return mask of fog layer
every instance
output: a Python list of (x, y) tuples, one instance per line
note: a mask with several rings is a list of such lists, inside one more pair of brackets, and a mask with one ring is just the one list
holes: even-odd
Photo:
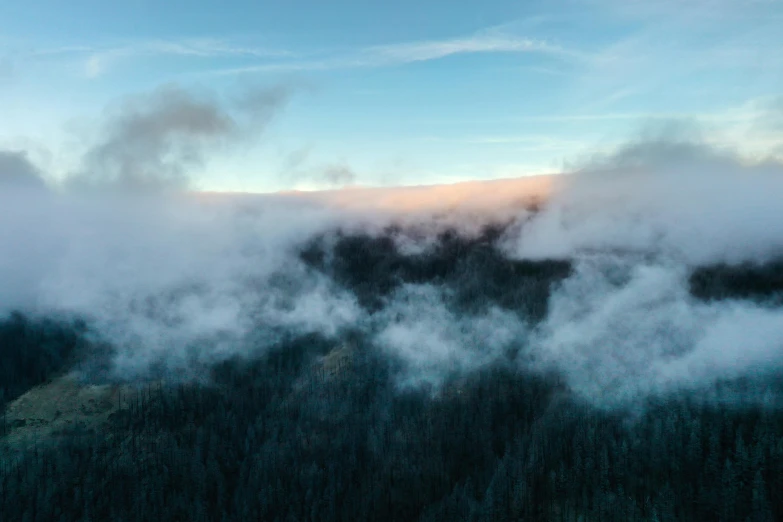
[(188, 170), (201, 163), (210, 150), (257, 133), (286, 99), (287, 90), (257, 92), (235, 107), (173, 89), (128, 104), (108, 119), (106, 137), (89, 150), (79, 171), (55, 187), (19, 152), (0, 152), (0, 312), (84, 318), (93, 337), (113, 346), (112, 376), (124, 378), (144, 377), (161, 368), (183, 378), (198, 377), (200, 367), (232, 356), (258, 356), (285, 337), (315, 333), (334, 340), (358, 333), (363, 349), (379, 351), (396, 360), (400, 387), (427, 386), (436, 392), (443, 379), (496, 363), (561, 375), (570, 390), (599, 405), (611, 406), (681, 391), (709, 390), (722, 381), (770, 375), (783, 370), (783, 310), (775, 285), (748, 293), (707, 297), (693, 293), (693, 275), (706, 267), (721, 266), (728, 279), (783, 257), (783, 166), (773, 162), (749, 163), (698, 143), (657, 140), (634, 144), (567, 174), (534, 180), (489, 183), (480, 195), (455, 187), (245, 196), (206, 196), (188, 190)]

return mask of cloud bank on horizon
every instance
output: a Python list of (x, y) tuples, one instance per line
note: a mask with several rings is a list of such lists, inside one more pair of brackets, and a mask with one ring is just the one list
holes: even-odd
[[(446, 378), (499, 363), (516, 365), (523, 371), (559, 372), (573, 392), (601, 407), (618, 407), (683, 390), (710, 390), (719, 382), (783, 370), (783, 298), (702, 300), (688, 288), (692, 270), (720, 263), (740, 267), (783, 259), (783, 212), (778, 195), (783, 192), (783, 164), (770, 160), (751, 164), (736, 155), (695, 141), (669, 136), (630, 143), (608, 156), (594, 158), (567, 175), (438, 187), (342, 190), (315, 194), (212, 196), (191, 192), (181, 176), (238, 128), (220, 106), (169, 92), (157, 93), (109, 118), (111, 129), (85, 157), (91, 183), (48, 184), (22, 153), (2, 152), (0, 165), (0, 311), (86, 319), (94, 335), (114, 346), (113, 373), (122, 378), (144, 378), (155, 368), (167, 368), (183, 377), (198, 376), (200, 366), (232, 357), (258, 355), (291, 335), (318, 334), (337, 341), (349, 331), (363, 335), (366, 349), (376, 349), (398, 361), (400, 387), (438, 387)], [(466, 239), (439, 277), (400, 279), (396, 269), (449, 251), (449, 232)], [(544, 275), (553, 259), (566, 261), (572, 268), (546, 287), (546, 304), (536, 305)], [(488, 256), (499, 256), (499, 267), (529, 266), (528, 271), (497, 284)], [(498, 226), (501, 233), (485, 251), (469, 242), (484, 237), (487, 226)], [(320, 266), (304, 255), (313, 240), (326, 245)], [(371, 237), (370, 248), (350, 244), (350, 237)], [(157, 130), (139, 142), (134, 140), (139, 128)], [(271, 94), (260, 98), (274, 101), (262, 108), (272, 112), (280, 100)], [(358, 279), (353, 270), (369, 270), (368, 280)], [(538, 305), (544, 316), (529, 315)]]

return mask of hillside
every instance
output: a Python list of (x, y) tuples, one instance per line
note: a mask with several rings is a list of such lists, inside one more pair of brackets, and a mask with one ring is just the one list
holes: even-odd
[(75, 433), (96, 434), (104, 431), (112, 414), (119, 410), (122, 394), (130, 395), (132, 388), (128, 386), (112, 385), (97, 385), (80, 381), (76, 375), (66, 375), (34, 387), (7, 405), (4, 414), (4, 437), (0, 438), (0, 454), (19, 455), (35, 447), (41, 448), (57, 445), (59, 440)]
[[(271, 287), (258, 288), (280, 300), (262, 302), (290, 322), (268, 323), (262, 314), (245, 337), (202, 338), (180, 353), (174, 343), (166, 345), (165, 358), (149, 358), (150, 367), (126, 367), (129, 347), (100, 334), (88, 319), (48, 319), (16, 313), (0, 322), (0, 347), (5, 405), (0, 443), (0, 511), (9, 520), (336, 521), (547, 520), (578, 521), (745, 520), (769, 522), (783, 518), (783, 379), (773, 363), (761, 371), (721, 374), (720, 358), (710, 362), (711, 374), (692, 373), (687, 380), (672, 371), (684, 360), (697, 370), (699, 339), (671, 317), (748, 313), (772, 319), (780, 298), (779, 264), (701, 266), (667, 280), (657, 265), (638, 266), (598, 256), (582, 260), (515, 260), (504, 256), (498, 245), (504, 229), (490, 227), (469, 238), (445, 231), (427, 250), (409, 251), (399, 247), (399, 237), (340, 232), (308, 238), (295, 254), (303, 277), (279, 277)], [(352, 296), (353, 323), (334, 331), (305, 331), (287, 316), (303, 305), (311, 318), (323, 313), (323, 287), (333, 295)], [(159, 318), (181, 328), (181, 318), (167, 309), (194, 302), (196, 287), (137, 302), (128, 311), (152, 329)], [(650, 319), (670, 329), (646, 335)], [(307, 287), (313, 278), (323, 278), (330, 286)], [(669, 387), (651, 387), (664, 375)], [(634, 301), (641, 280), (644, 300)], [(566, 351), (583, 342), (587, 351)]]

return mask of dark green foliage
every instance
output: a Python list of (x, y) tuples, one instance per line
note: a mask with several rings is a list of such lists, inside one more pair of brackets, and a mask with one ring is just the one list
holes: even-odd
[(724, 264), (701, 267), (694, 270), (690, 278), (690, 287), (692, 295), (705, 300), (716, 300), (729, 298), (746, 299), (770, 302), (777, 304), (783, 303), (783, 259), (774, 262), (759, 264), (746, 263), (738, 265), (728, 265)]
[(571, 274), (571, 262), (556, 260), (532, 261), (507, 259), (495, 245), (503, 229), (488, 228), (478, 238), (467, 238), (452, 232), (442, 233), (433, 248), (422, 254), (404, 255), (398, 251), (391, 235), (337, 235), (332, 246), (327, 249), (326, 238), (310, 242), (300, 255), (303, 261), (312, 267), (325, 273), (356, 295), (359, 302), (368, 310), (376, 311), (382, 308), (385, 299), (402, 284), (435, 284), (445, 289), (451, 297), (449, 304), (459, 312), (479, 312), (491, 304), (517, 312), (524, 317), (533, 320), (540, 320), (546, 315), (548, 298), (553, 285)]
[(78, 322), (57, 321), (46, 319), (31, 319), (19, 313), (13, 313), (8, 317), (0, 321), (0, 411), (5, 403), (17, 397), (33, 386), (43, 383), (73, 363), (79, 346), (83, 344), (85, 326)]
[(395, 389), (389, 364), (374, 351), (354, 350), (349, 364), (336, 374), (326, 372), (319, 356), (333, 347), (319, 338), (292, 339), (261, 359), (228, 361), (215, 367), (210, 385), (141, 386), (101, 434), (75, 434), (59, 447), (33, 451), (20, 461), (3, 463), (0, 473), (0, 510), (5, 520), (157, 520), (188, 521), (305, 520), (309, 521), (574, 520), (630, 521), (635, 520), (781, 520), (783, 514), (783, 411), (755, 406), (733, 408), (681, 398), (651, 404), (639, 415), (601, 412), (573, 400), (556, 378), (527, 375), (499, 366), (448, 382), (438, 394)]

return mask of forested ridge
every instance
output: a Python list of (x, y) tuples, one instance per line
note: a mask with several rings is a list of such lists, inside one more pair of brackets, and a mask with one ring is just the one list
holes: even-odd
[[(529, 371), (509, 357), (470, 373), (455, 372), (439, 386), (400, 387), (395, 377), (402, 369), (360, 332), (345, 332), (337, 339), (316, 335), (288, 335), (266, 352), (228, 359), (204, 369), (200, 379), (183, 381), (163, 371), (152, 380), (122, 383), (113, 412), (103, 425), (79, 425), (11, 453), (3, 446), (0, 464), (0, 512), (6, 521), (67, 521), (160, 520), (183, 521), (507, 520), (624, 521), (636, 520), (783, 521), (783, 382), (779, 373), (745, 377), (641, 401), (623, 408), (603, 408), (576, 396), (558, 373)], [(449, 236), (427, 255), (400, 255), (388, 240), (361, 236), (340, 237), (331, 251), (316, 240), (302, 250), (303, 261), (354, 293), (365, 308), (376, 311), (394, 287), (410, 282), (433, 282), (451, 287), (449, 306), (466, 313), (492, 303), (536, 321), (545, 315), (550, 289), (571, 272), (566, 261), (509, 261), (498, 254), (490, 236), (468, 241)], [(0, 323), (0, 374), (4, 404), (77, 368), (83, 380), (107, 382), (100, 359), (105, 353), (85, 322), (12, 315)], [(692, 272), (689, 289), (697, 299), (753, 299), (777, 305), (781, 264), (764, 267), (703, 267)], [(13, 430), (3, 419), (3, 438)]]

